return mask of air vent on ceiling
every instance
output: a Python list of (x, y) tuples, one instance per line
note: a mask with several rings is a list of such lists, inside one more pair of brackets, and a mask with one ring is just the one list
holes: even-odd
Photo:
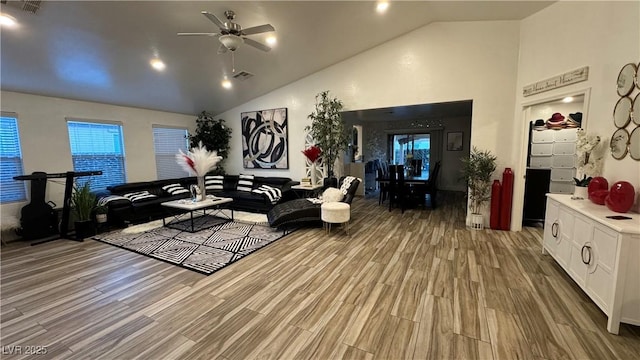
[(1, 3), (9, 5), (30, 13), (35, 14), (40, 8), (42, 1), (28, 1), (22, 0), (18, 1), (14, 0), (9, 1), (5, 0), (2, 0)]
[(255, 75), (246, 71), (241, 71), (236, 73), (233, 76), (234, 79), (237, 79), (243, 81), (250, 78), (254, 76)]

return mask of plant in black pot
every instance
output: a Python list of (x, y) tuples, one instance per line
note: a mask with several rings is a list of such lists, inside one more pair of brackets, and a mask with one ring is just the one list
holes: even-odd
[(224, 119), (214, 119), (213, 115), (203, 110), (198, 116), (196, 120), (196, 128), (195, 135), (191, 135), (189, 139), (192, 145), (202, 143), (207, 150), (212, 151), (216, 151), (218, 156), (221, 156), (223, 160), (217, 166), (211, 173), (215, 175), (222, 175), (226, 173), (223, 167), (224, 159), (228, 159), (229, 145), (232, 129), (226, 126)]
[(311, 121), (311, 125), (304, 128), (309, 131), (316, 143), (323, 152), (322, 160), (327, 170), (328, 180), (325, 178), (325, 187), (330, 186), (337, 187), (337, 181), (334, 176), (334, 164), (340, 153), (345, 151), (348, 145), (348, 137), (345, 128), (345, 123), (340, 114), (344, 104), (339, 99), (333, 98), (329, 95), (329, 91), (324, 91), (316, 95), (315, 110), (308, 117)]
[(491, 198), (491, 177), (496, 168), (496, 156), (492, 155), (490, 151), (482, 151), (474, 147), (470, 153), (469, 157), (461, 158), (462, 164), (461, 172), (468, 185), (468, 197), (470, 201), (471, 219), (472, 228), (479, 230), (483, 228), (484, 220), (483, 216), (480, 212), (483, 205)]
[(76, 240), (80, 240), (95, 235), (95, 227), (92, 217), (92, 213), (96, 206), (96, 197), (90, 190), (90, 185), (88, 181), (81, 186), (76, 183), (71, 196), (71, 207), (74, 218), (74, 224), (75, 228)]

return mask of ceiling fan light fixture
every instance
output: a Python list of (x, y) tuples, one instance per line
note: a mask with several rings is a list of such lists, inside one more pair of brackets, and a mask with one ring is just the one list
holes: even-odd
[(276, 44), (277, 43), (277, 39), (275, 35), (269, 35), (265, 40), (267, 44), (272, 46)]
[(235, 51), (244, 41), (241, 37), (234, 35), (230, 34), (226, 34), (219, 37), (219, 40), (227, 49), (231, 51)]

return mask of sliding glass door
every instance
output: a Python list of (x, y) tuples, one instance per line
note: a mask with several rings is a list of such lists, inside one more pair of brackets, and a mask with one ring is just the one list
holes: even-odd
[(393, 164), (406, 165), (412, 160), (416, 163), (421, 163), (421, 167), (422, 173), (428, 174), (431, 154), (431, 135), (428, 133), (418, 133), (414, 134), (395, 134), (391, 136), (391, 146), (392, 162)]

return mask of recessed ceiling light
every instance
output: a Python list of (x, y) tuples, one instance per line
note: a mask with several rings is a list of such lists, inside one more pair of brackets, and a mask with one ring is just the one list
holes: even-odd
[(267, 44), (271, 45), (275, 45), (277, 43), (277, 39), (275, 35), (271, 35), (266, 38), (266, 40)]
[(0, 13), (0, 25), (7, 27), (12, 27), (16, 26), (17, 22), (16, 21), (12, 16), (2, 13), (1, 15)]
[(561, 101), (564, 103), (569, 103), (573, 101), (573, 97), (572, 97), (568, 96), (570, 97), (566, 97)]
[(153, 68), (159, 71), (165, 70), (166, 66), (161, 60), (156, 58), (151, 60), (150, 63)]
[(380, 1), (377, 3), (376, 10), (379, 13), (384, 13), (388, 9), (389, 5), (388, 1)]
[(226, 89), (230, 89), (232, 88), (232, 84), (230, 80), (225, 76), (225, 77), (221, 83), (222, 87)]

